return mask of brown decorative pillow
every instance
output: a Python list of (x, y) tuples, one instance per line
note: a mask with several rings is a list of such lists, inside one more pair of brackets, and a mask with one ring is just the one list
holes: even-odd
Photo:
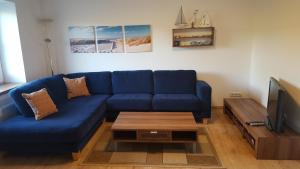
[(87, 87), (85, 77), (81, 77), (79, 78), (71, 79), (67, 78), (63, 78), (64, 81), (66, 85), (67, 89), (67, 98), (69, 99), (80, 96), (90, 96), (90, 93)]
[(25, 99), (30, 106), (33, 111), (35, 115), (35, 119), (38, 120), (40, 120), (44, 118), (49, 115), (57, 112), (57, 110), (56, 106), (49, 95), (47, 91), (48, 90), (44, 88), (38, 91), (28, 94), (22, 93), (23, 98)]

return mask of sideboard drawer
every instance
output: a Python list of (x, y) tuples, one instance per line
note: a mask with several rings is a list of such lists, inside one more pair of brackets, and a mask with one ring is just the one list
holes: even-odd
[(171, 131), (165, 131), (149, 130), (141, 130), (137, 131), (137, 140), (140, 141), (171, 141), (172, 137), (172, 135)]

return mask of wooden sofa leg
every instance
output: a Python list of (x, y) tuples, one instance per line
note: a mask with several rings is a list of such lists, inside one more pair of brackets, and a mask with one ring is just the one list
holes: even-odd
[(80, 158), (80, 152), (73, 152), (72, 155), (72, 157), (74, 161), (78, 161)]
[(203, 118), (203, 124), (208, 124), (210, 119), (208, 118)]

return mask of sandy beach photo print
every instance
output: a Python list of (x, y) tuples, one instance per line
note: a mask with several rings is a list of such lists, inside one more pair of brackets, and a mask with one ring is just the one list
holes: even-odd
[(126, 45), (125, 43), (126, 51), (127, 53), (144, 52), (151, 52), (152, 50), (151, 28), (151, 26), (149, 25), (127, 25), (129, 26), (125, 26), (125, 39)]
[(122, 26), (99, 26), (97, 27), (96, 28), (97, 38), (98, 52), (101, 53), (123, 53), (124, 51), (123, 31), (123, 30)]

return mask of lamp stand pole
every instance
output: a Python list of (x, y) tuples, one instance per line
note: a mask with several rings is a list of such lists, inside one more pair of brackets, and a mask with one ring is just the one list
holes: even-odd
[(51, 39), (47, 38), (46, 37), (45, 41), (47, 45), (47, 53), (48, 61), (50, 61), (50, 65), (51, 75), (54, 76), (53, 62), (52, 58), (50, 54), (50, 50), (49, 46), (51, 42)]

